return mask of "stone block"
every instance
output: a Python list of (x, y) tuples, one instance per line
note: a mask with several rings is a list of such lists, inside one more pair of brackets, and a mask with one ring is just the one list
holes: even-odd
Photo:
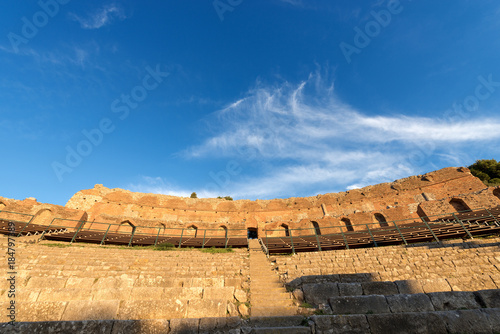
[(338, 283), (339, 295), (342, 296), (353, 296), (362, 295), (363, 293), (363, 289), (361, 283)]
[(442, 279), (432, 279), (422, 280), (421, 282), (423, 291), (426, 293), (439, 292), (450, 291), (452, 290), (449, 284), (445, 279), (441, 278)]
[(397, 285), (399, 293), (404, 294), (422, 293), (424, 292), (420, 283), (418, 280), (398, 280), (394, 282)]
[(213, 334), (226, 333), (230, 330), (239, 328), (241, 324), (241, 319), (238, 317), (223, 318), (219, 317), (220, 318), (201, 318), (199, 324), (199, 334)]
[(421, 293), (419, 294), (401, 294), (386, 296), (386, 299), (390, 308), (391, 312), (395, 313), (410, 312), (421, 312), (434, 311), (434, 308), (429, 297), (425, 294)]
[(480, 298), (486, 307), (491, 308), (500, 308), (500, 290), (498, 289), (493, 289), (489, 290), (485, 290), (477, 291), (476, 293)]
[(94, 283), (95, 282), (95, 278), (89, 277), (69, 277), (66, 283), (65, 288), (70, 289), (90, 289)]
[(500, 329), (500, 308), (495, 308), (497, 309), (483, 309), (481, 310), (486, 316), (488, 320), (490, 327), (491, 328), (493, 333), (497, 333), (500, 332), (498, 329)]
[(438, 312), (443, 319), (445, 321), (448, 333), (491, 333), (490, 323), (489, 323), (487, 315), (479, 310), (459, 310), (461, 311), (456, 311)]
[(117, 288), (97, 288), (94, 286), (91, 291), (92, 296), (92, 300), (128, 300), (132, 291), (132, 287)]
[(226, 313), (227, 307), (227, 300), (189, 300), (187, 314), (188, 318), (216, 317), (225, 317), (227, 312)]
[[(57, 321), (61, 320), (64, 311), (68, 302), (58, 301), (56, 302), (20, 302), (16, 303), (17, 309), (17, 315), (16, 320), (21, 322), (26, 321), (32, 322), (37, 321)], [(5, 310), (4, 306), (7, 303), (1, 303), (0, 306)], [(2, 318), (3, 320), (3, 313)]]
[(67, 278), (55, 277), (45, 277), (35, 276), (30, 278), (26, 286), (26, 287), (30, 289), (45, 288), (60, 288), (58, 289), (64, 288), (67, 280)]
[(239, 289), (236, 289), (234, 292), (234, 296), (236, 299), (238, 301), (243, 303), (248, 301), (248, 297), (247, 293), (243, 290)]
[(326, 316), (312, 316), (311, 319), (314, 323), (315, 327), (315, 334), (332, 333), (364, 333), (370, 333), (370, 328), (365, 315), (328, 315)]
[(164, 295), (164, 290), (166, 289), (159, 287), (132, 287), (129, 299), (132, 300), (156, 300), (161, 299)]
[(187, 300), (178, 300), (164, 301), (157, 300), (153, 301), (123, 301), (121, 302), (118, 314), (118, 318), (122, 320), (147, 319), (163, 319), (182, 318), (187, 316), (188, 302)]
[(0, 324), (0, 332), (6, 334), (42, 333), (86, 333), (107, 334), (111, 334), (112, 327), (114, 328), (112, 320), (106, 321), (94, 321), (91, 320), (87, 321), (81, 321), (71, 322), (73, 321), (65, 322), (56, 321), (44, 322), (16, 322), (13, 326), (6, 323)]
[(371, 334), (393, 334), (408, 333), (431, 334), (439, 334), (446, 333), (446, 325), (444, 320), (434, 312), (426, 312), (422, 313), (406, 313), (384, 314), (375, 314), (367, 315), (366, 317), (370, 326)]
[(391, 282), (364, 282), (363, 284), (362, 282), (363, 294), (366, 295), (391, 295), (396, 294), (399, 292), (397, 287), (395, 283)]
[(200, 319), (191, 319), (186, 318), (182, 319), (174, 319), (170, 320), (170, 330), (169, 334), (197, 334), (198, 332), (199, 325)]
[(340, 275), (340, 281), (343, 283), (357, 283), (368, 282), (373, 281), (373, 277), (372, 274), (368, 273), (355, 273), (353, 274), (344, 274)]
[(455, 292), (439, 292), (431, 293), (427, 294), (431, 300), (432, 303), (436, 311), (456, 310), (465, 309), (477, 309), (481, 307), (476, 300), (474, 293), (470, 292), (457, 291)]
[(333, 314), (355, 314), (390, 313), (390, 310), (386, 300), (385, 296), (377, 295), (371, 295), (369, 296), (354, 296), (334, 297), (329, 299), (329, 303), (332, 310)]
[(64, 321), (94, 320), (109, 320), (116, 319), (119, 307), (119, 300), (110, 300), (108, 301), (70, 301), (67, 306), (64, 312), (62, 319)]
[(301, 287), (304, 294), (304, 300), (308, 303), (312, 305), (318, 306), (320, 304), (324, 304), (328, 302), (328, 298), (335, 297), (339, 296), (339, 289), (337, 283), (321, 283), (317, 284), (305, 284)]
[(111, 334), (120, 334), (124, 333), (131, 334), (163, 334), (169, 332), (169, 321), (161, 319), (162, 320), (115, 320)]
[(234, 298), (234, 287), (207, 287), (203, 289), (203, 299), (212, 300), (226, 300), (226, 301), (235, 299)]
[(90, 289), (54, 289), (51, 288), (47, 289), (42, 289), (36, 301), (60, 301), (81, 300), (90, 300), (92, 297)]

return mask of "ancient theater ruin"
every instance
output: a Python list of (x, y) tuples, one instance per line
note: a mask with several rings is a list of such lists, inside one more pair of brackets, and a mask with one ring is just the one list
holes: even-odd
[(93, 188), (79, 191), (63, 206), (40, 203), (34, 198), (19, 200), (0, 197), (0, 227), (3, 259), (0, 265), (5, 278), (0, 286), (1, 333), (61, 332), (84, 333), (328, 333), (336, 332), (377, 333), (409, 333), (498, 332), (500, 323), (500, 187), (487, 187), (465, 167), (445, 169), (359, 189), (310, 197), (266, 200), (239, 200), (188, 198), (134, 192), (97, 185)]

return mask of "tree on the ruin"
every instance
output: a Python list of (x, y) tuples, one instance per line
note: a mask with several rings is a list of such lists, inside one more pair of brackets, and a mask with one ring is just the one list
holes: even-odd
[(498, 162), (494, 159), (481, 159), (483, 160), (478, 160), (473, 164), (468, 167), (473, 175), (477, 177), (481, 180), (487, 185), (496, 185), (500, 184), (500, 162)]
[(191, 198), (198, 198), (196, 192), (193, 192), (190, 197)]

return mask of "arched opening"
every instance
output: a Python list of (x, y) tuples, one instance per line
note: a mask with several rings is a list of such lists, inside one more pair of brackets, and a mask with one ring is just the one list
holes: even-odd
[(286, 237), (290, 236), (289, 229), (288, 225), (286, 224), (281, 224), (281, 226), (284, 230), (285, 236), (288, 236)]
[(136, 226), (129, 221), (130, 220), (126, 220), (121, 222), (117, 230), (117, 232), (123, 233), (130, 234), (134, 233), (135, 231)]
[(496, 196), (500, 201), (500, 188), (496, 188), (498, 189), (493, 190), (493, 195)]
[(189, 232), (186, 234), (194, 237), (197, 237), (198, 228), (197, 226), (193, 224), (193, 225), (188, 226), (187, 228), (187, 232)]
[(311, 222), (314, 228), (316, 236), (317, 235), (321, 235), (321, 231), (319, 226), (317, 222), (313, 221)]
[(224, 236), (226, 239), (227, 237), (227, 227), (224, 225), (220, 225), (219, 227), (219, 231), (223, 237)]
[(49, 209), (40, 209), (35, 215), (32, 222), (35, 224), (42, 225), (48, 225), (51, 223), (52, 219), (52, 211)]
[(248, 228), (247, 231), (247, 238), (250, 239), (257, 239), (258, 237), (258, 229), (256, 228)]
[(449, 204), (453, 207), (455, 211), (460, 212), (466, 211), (470, 211), (470, 208), (462, 199), (454, 198), (450, 200)]
[(0, 202), (0, 211), (4, 209), (6, 206), (7, 205), (2, 202)]
[(345, 224), (348, 231), (354, 231), (354, 229), (350, 220), (351, 219), (346, 218), (342, 218), (341, 221)]
[(383, 215), (379, 213), (375, 213), (374, 216), (375, 220), (379, 223), (380, 227), (385, 227), (389, 226), (384, 215)]

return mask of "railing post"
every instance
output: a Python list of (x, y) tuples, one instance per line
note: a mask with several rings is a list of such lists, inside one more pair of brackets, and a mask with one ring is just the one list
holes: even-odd
[(204, 233), (202, 245), (202, 250), (204, 248), (205, 244), (206, 230), (205, 228)]
[(368, 224), (366, 224), (366, 226), (371, 237), (373, 242), (374, 242), (375, 247), (379, 247), (378, 246), (372, 233), (369, 228)]
[(294, 247), (293, 239), (292, 234), (292, 229), (289, 229), (289, 233), (292, 249), (292, 253), (295, 254), (296, 254)]
[(161, 225), (158, 229), (158, 232), (155, 240), (154, 247), (156, 247), (159, 236), (159, 234), (161, 230)]
[(465, 231), (470, 238), (473, 239), (473, 238), (472, 234), (468, 231), (463, 223), (455, 214), (456, 213), (452, 213), (452, 214), (455, 219), (461, 226)]
[(33, 214), (28, 222), (18, 234), (17, 237), (20, 237), (22, 233), (31, 222), (33, 219), (34, 217)]
[(319, 238), (315, 227), (314, 230), (316, 238), (319, 251), (322, 251), (321, 245), (319, 241)]
[(399, 228), (397, 225), (395, 221), (393, 221), (393, 223), (395, 226), (402, 239), (405, 244), (405, 245), (409, 245), (408, 244)]
[(423, 221), (426, 226), (430, 231), (432, 235), (437, 242), (441, 242), (440, 241), (429, 225), (427, 221), (422, 217), (421, 218), (422, 222)]
[(179, 244), (178, 248), (181, 248), (181, 246), (183, 235), (184, 228), (182, 228), (181, 232), (180, 241), (179, 239)]
[(111, 226), (111, 224), (108, 224), (108, 227), (101, 241), (100, 246), (102, 246), (106, 237)]
[(344, 234), (341, 226), (339, 226), (339, 228), (340, 230), (345, 243), (346, 249), (349, 249), (349, 246), (346, 238)]
[(70, 243), (71, 244), (73, 243), (77, 235), (83, 226), (84, 225), (84, 221), (82, 221), (73, 237)]
[(134, 236), (135, 232), (137, 229), (137, 227), (134, 227), (132, 231), (132, 234), (130, 240), (128, 244), (128, 247), (130, 247)]
[(225, 248), (227, 248), (228, 240), (229, 240), (227, 236), (227, 232), (226, 230), (225, 237)]
[(489, 215), (493, 217), (495, 221), (497, 226), (500, 226), (500, 222), (499, 221), (489, 210), (485, 208), (485, 209), (488, 213)]
[(46, 232), (50, 227), (55, 219), (56, 219), (58, 218), (53, 218), (51, 222), (47, 227), (42, 233), (39, 239), (41, 240)]

